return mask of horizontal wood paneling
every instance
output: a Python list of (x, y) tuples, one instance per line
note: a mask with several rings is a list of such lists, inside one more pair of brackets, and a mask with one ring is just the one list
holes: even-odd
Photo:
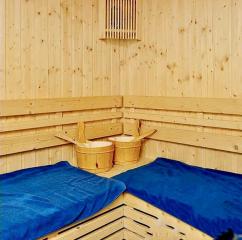
[(206, 113), (223, 114), (227, 114), (242, 115), (242, 99), (220, 98), (197, 98), (175, 97), (171, 97), (151, 96), (153, 97), (145, 96), (125, 96), (123, 102), (124, 100), (124, 107), (134, 108), (151, 109), (161, 109), (166, 110), (194, 112)]
[(122, 97), (118, 96), (114, 97), (108, 96), (102, 96), (98, 97), (64, 98), (39, 99), (13, 100), (6, 100), (0, 101), (0, 117), (7, 116), (24, 115), (28, 115), (44, 113), (62, 112), (83, 110), (113, 108), (122, 106)]
[[(169, 142), (177, 143), (194, 146), (205, 148), (209, 148), (237, 153), (242, 153), (242, 136), (232, 136), (223, 134), (219, 134), (204, 132), (200, 132), (187, 130), (170, 128), (146, 125), (144, 124), (142, 128), (142, 133), (154, 128), (158, 131), (148, 138), (158, 140)], [(134, 127), (132, 123), (126, 123), (124, 126), (124, 131), (127, 135), (131, 132)]]
[[(56, 131), (49, 132), (47, 133), (42, 133), (25, 136), (11, 137), (7, 137), (0, 140), (0, 156), (11, 154), (18, 153), (40, 149), (68, 144), (70, 143), (56, 137), (55, 138)], [(122, 134), (122, 123), (108, 123), (106, 124), (101, 124), (89, 126), (86, 126), (86, 139), (93, 139), (105, 137), (115, 135)], [(77, 130), (75, 127), (74, 129), (66, 130), (65, 131), (69, 136), (74, 137), (77, 135)]]
[(148, 141), (144, 144), (144, 148), (142, 154), (142, 158), (153, 158), (161, 156), (182, 161), (194, 165), (241, 173), (242, 147), (242, 128), (241, 99), (217, 98), (195, 98), (174, 97), (148, 96), (124, 96), (124, 118), (128, 121), (125, 125), (125, 132), (132, 134), (134, 125), (130, 119), (138, 119), (142, 121), (143, 129), (149, 130), (150, 128), (159, 130), (154, 135), (150, 136)]
[[(144, 120), (146, 121), (175, 124), (170, 128), (157, 125), (155, 127), (158, 131), (150, 137), (151, 139), (182, 144), (199, 147), (220, 150), (237, 153), (242, 153), (242, 137), (241, 133), (242, 129), (242, 119), (235, 121), (229, 119), (225, 120), (215, 119), (204, 119), (203, 113), (224, 114), (242, 115), (241, 110), (242, 99), (225, 99), (199, 98), (169, 97), (160, 97), (156, 96), (152, 97), (146, 97), (128, 96), (124, 98), (124, 106), (132, 109), (130, 110), (125, 110), (124, 114), (124, 118)], [(193, 130), (176, 128), (176, 124), (203, 127), (236, 130), (240, 131), (236, 135), (232, 134), (222, 134), (208, 132), (204, 129)], [(133, 131), (134, 125), (126, 123), (124, 130), (127, 133)], [(169, 115), (170, 111), (185, 112), (177, 116), (175, 114)], [(136, 108), (146, 109), (146, 113), (141, 113), (137, 112)], [(200, 114), (192, 117), (187, 112), (193, 112)], [(153, 128), (154, 126), (142, 128), (147, 130)], [(153, 111), (154, 110), (165, 110), (166, 112)]]
[(33, 129), (46, 127), (64, 125), (73, 124), (81, 121), (86, 122), (98, 121), (114, 119), (122, 118), (122, 112), (112, 112), (104, 111), (106, 112), (96, 113), (88, 113), (87, 112), (85, 116), (60, 116), (59, 118), (51, 119), (47, 119), (26, 120), (15, 122), (7, 122), (0, 124), (0, 133), (3, 132), (16, 131), (29, 129)]
[(190, 117), (189, 115), (177, 116), (173, 114), (174, 115), (169, 115), (169, 112), (163, 113), (151, 113), (146, 111), (145, 113), (134, 111), (136, 112), (131, 112), (126, 110), (125, 112), (124, 110), (124, 118), (133, 119), (137, 119), (151, 121), (169, 123), (180, 124), (185, 125), (198, 126), (215, 128), (226, 129), (237, 130), (241, 130), (242, 132), (242, 119), (241, 117), (241, 121), (237, 120), (227, 120), (211, 119), (211, 117), (208, 119), (204, 118), (203, 116), (195, 118), (196, 117)]
[(44, 165), (57, 162), (63, 159), (67, 160), (76, 166), (76, 160), (73, 146), (62, 140), (55, 137), (55, 134), (60, 131), (64, 131), (70, 134), (70, 136), (75, 136), (77, 131), (75, 124), (80, 121), (86, 122), (86, 136), (91, 139), (102, 138), (107, 136), (121, 134), (122, 132), (122, 125), (119, 120), (123, 115), (117, 108), (122, 106), (122, 97), (118, 96), (104, 96), (102, 97), (56, 98), (36, 99), (4, 100), (0, 102), (3, 109), (0, 121), (0, 155), (1, 157), (0, 172), (7, 172), (16, 170), (23, 168)]

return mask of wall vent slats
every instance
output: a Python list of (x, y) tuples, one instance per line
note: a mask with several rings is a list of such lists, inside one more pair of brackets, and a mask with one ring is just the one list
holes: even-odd
[(141, 6), (138, 2), (142, 0), (99, 0), (99, 17), (100, 39), (130, 39), (139, 40), (138, 37), (139, 36), (138, 31), (138, 24), (140, 16), (140, 11), (138, 15), (138, 10), (137, 6)]

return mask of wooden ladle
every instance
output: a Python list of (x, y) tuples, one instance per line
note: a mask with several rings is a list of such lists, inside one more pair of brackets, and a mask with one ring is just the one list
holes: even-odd
[(151, 135), (157, 131), (156, 129), (151, 129), (153, 130), (150, 130), (144, 133), (139, 136), (135, 137), (131, 142), (133, 142), (141, 140), (145, 138), (146, 137)]
[(62, 132), (58, 133), (55, 135), (55, 136), (59, 138), (67, 141), (76, 145), (80, 147), (83, 147), (83, 143), (81, 143), (70, 137), (66, 134)]
[(72, 138), (68, 136), (68, 135), (63, 132), (57, 133), (55, 136), (62, 139), (74, 144), (80, 147), (83, 147), (84, 142), (85, 143), (89, 143), (91, 142), (87, 140), (85, 136), (85, 126), (84, 122), (78, 122), (77, 128), (78, 130), (78, 136), (77, 140), (78, 140), (77, 142), (75, 138)]

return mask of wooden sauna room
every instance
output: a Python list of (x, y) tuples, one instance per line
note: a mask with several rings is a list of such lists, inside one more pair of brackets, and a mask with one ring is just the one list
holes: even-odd
[(242, 0), (0, 0), (0, 240), (199, 240), (242, 240)]

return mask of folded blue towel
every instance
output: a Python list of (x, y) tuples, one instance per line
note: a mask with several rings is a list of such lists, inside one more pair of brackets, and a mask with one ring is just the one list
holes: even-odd
[(0, 175), (0, 239), (5, 240), (22, 239), (26, 240), (35, 239), (59, 229), (67, 225), (90, 216), (94, 214), (115, 200), (125, 189), (125, 185), (117, 180), (103, 178), (71, 166), (68, 162), (61, 162), (54, 165), (27, 169)]
[(163, 158), (158, 158), (157, 160), (147, 165), (126, 172), (114, 177), (114, 179), (122, 181), (126, 184), (127, 192), (128, 192), (146, 201), (202, 231), (213, 237), (216, 237), (231, 227), (235, 233), (242, 234), (242, 175), (191, 166), (180, 162)]

